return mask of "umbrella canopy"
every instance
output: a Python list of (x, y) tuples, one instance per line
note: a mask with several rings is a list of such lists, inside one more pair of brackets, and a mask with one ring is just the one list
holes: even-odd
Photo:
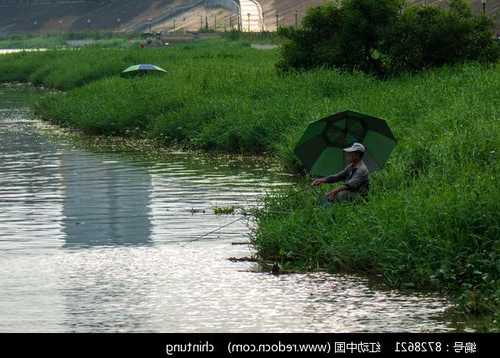
[(343, 169), (346, 166), (343, 149), (355, 142), (361, 143), (367, 148), (363, 160), (371, 172), (382, 168), (396, 144), (396, 139), (386, 122), (382, 119), (351, 111), (344, 111), (314, 122), (309, 125), (295, 148), (295, 153), (305, 167), (310, 171), (312, 176), (325, 176), (333, 174)]
[(152, 64), (140, 64), (132, 66), (131, 66), (126, 69), (122, 71), (122, 75), (132, 76), (135, 75), (151, 73), (166, 73), (167, 71), (160, 67)]

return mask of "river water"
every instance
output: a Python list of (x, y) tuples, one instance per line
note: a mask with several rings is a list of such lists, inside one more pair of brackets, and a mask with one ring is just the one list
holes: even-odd
[(0, 48), (0, 55), (13, 54), (13, 53), (26, 52), (42, 51), (46, 51), (48, 50), (43, 48), (37, 49), (4, 49)]
[(55, 140), (40, 128), (26, 107), (30, 90), (24, 87), (0, 87), (0, 332), (36, 331), (51, 332), (282, 332), (445, 331), (453, 329), (443, 313), (450, 304), (438, 296), (402, 292), (374, 287), (364, 278), (323, 273), (276, 275), (258, 271), (255, 262), (230, 262), (229, 257), (251, 256), (252, 250), (248, 245), (234, 244), (248, 241), (249, 227), (244, 219), (208, 235), (203, 235), (238, 218), (233, 215), (214, 215), (213, 208), (234, 205), (255, 206), (265, 192), (288, 183), (287, 177), (257, 165), (174, 154), (160, 160), (146, 160), (133, 155), (90, 152), (63, 139)]

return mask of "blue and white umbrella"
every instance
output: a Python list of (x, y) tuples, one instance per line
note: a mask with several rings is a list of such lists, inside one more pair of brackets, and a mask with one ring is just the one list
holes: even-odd
[(139, 65), (134, 65), (129, 67), (123, 71), (122, 72), (122, 76), (127, 76), (142, 75), (150, 73), (166, 73), (167, 71), (160, 67), (152, 64), (137, 64)]

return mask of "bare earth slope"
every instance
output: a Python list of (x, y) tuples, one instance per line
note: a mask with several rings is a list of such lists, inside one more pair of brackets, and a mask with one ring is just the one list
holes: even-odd
[[(217, 25), (217, 30), (222, 31), (230, 25), (237, 26), (238, 4), (241, 11), (241, 30), (246, 31), (275, 31), (277, 22), (281, 25), (293, 25), (302, 18), (309, 7), (319, 5), (333, 0), (0, 0), (0, 35), (21, 32), (50, 32), (96, 30), (131, 31), (147, 31), (151, 25), (152, 29), (169, 31), (186, 29), (194, 32), (207, 25), (212, 29)], [(500, 0), (487, 0), (487, 12), (492, 15), (500, 11)], [(446, 4), (447, 0), (409, 0), (410, 3), (433, 3)], [(481, 11), (481, 0), (470, 0), (476, 13)], [(497, 31), (500, 35), (500, 16), (497, 17)]]
[(191, 30), (200, 30), (200, 15), (205, 23), (205, 16), (212, 19), (214, 14), (218, 13), (221, 18), (230, 14), (232, 8), (236, 13), (236, 6), (232, 0), (92, 0), (0, 0), (0, 35), (4, 34), (24, 32), (32, 33), (41, 32), (81, 31), (92, 30), (137, 31), (147, 31), (150, 25), (155, 28), (171, 27), (175, 18), (179, 27)]

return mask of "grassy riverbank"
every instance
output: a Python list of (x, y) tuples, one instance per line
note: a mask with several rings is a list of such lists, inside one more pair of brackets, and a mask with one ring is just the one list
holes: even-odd
[[(368, 203), (354, 205), (348, 204), (322, 210), (317, 204), (318, 195), (310, 190), (307, 178), (296, 187), (271, 195), (265, 199), (265, 207), (257, 216), (259, 226), (253, 239), (259, 255), (297, 269), (363, 272), (382, 276), (389, 286), (439, 290), (450, 294), (461, 304), (462, 312), (487, 315), (492, 327), (498, 326), (500, 310), (500, 170), (498, 155), (500, 148), (500, 65), (488, 67), (469, 64), (381, 81), (362, 75), (323, 70), (279, 76), (274, 70), (278, 52), (252, 49), (244, 42), (219, 40), (162, 49), (105, 50), (89, 49), (74, 51), (19, 54), (0, 57), (0, 81), (26, 81), (67, 91), (46, 95), (34, 106), (41, 117), (61, 125), (79, 128), (86, 133), (151, 138), (163, 144), (197, 149), (235, 153), (266, 153), (277, 157), (288, 170), (301, 171), (293, 154), (293, 147), (309, 122), (334, 112), (349, 109), (367, 113), (387, 119), (399, 142), (386, 168), (372, 175), (372, 192)], [(119, 77), (120, 70), (131, 64), (150, 61), (169, 70), (165, 76), (127, 80)]]

